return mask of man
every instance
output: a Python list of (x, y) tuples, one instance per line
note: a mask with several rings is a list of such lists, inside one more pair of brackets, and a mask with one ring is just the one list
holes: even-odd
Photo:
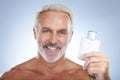
[(107, 56), (101, 53), (97, 52), (86, 53), (80, 57), (84, 58), (88, 58), (88, 59), (83, 67), (65, 58), (65, 51), (67, 46), (71, 39), (73, 33), (73, 29), (72, 22), (73, 24), (72, 17), (72, 13), (69, 9), (62, 5), (47, 5), (49, 6), (44, 6), (40, 12), (38, 14), (36, 21), (35, 27), (33, 28), (34, 34), (35, 39), (37, 40), (38, 48), (38, 56), (28, 61), (13, 68), (9, 71), (3, 74), (3, 75), (1, 78), (1, 80), (110, 80), (109, 73), (109, 61)]

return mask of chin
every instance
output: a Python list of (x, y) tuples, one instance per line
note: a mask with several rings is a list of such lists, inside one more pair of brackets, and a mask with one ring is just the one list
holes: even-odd
[(64, 58), (64, 56), (66, 49), (67, 45), (66, 45), (60, 49), (60, 51), (56, 53), (58, 55), (53, 55), (53, 56), (52, 58), (49, 54), (48, 56), (44, 49), (42, 45), (37, 46), (39, 47), (39, 50), (38, 50), (40, 54), (46, 62), (50, 63), (54, 63), (58, 61), (62, 58)]
[(65, 53), (60, 53), (59, 51), (58, 55), (54, 56), (56, 57), (51, 57), (51, 58), (46, 55), (45, 53), (41, 52), (40, 54), (44, 59), (46, 62), (50, 63), (54, 63), (58, 61), (63, 57)]

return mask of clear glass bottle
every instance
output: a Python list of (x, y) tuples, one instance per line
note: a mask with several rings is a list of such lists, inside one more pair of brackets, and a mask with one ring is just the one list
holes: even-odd
[(78, 56), (79, 58), (80, 59), (84, 61), (88, 60), (85, 58), (80, 58), (80, 55), (85, 53), (92, 52), (98, 52), (100, 47), (100, 40), (99, 40), (96, 38), (97, 34), (97, 32), (93, 31), (88, 31), (87, 38), (82, 38), (81, 40), (79, 52)]

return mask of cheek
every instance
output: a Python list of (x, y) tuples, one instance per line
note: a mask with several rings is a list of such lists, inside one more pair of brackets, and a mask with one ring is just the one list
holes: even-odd
[(49, 37), (47, 36), (40, 35), (38, 39), (39, 43), (43, 43), (49, 40)]
[(65, 37), (60, 39), (61, 43), (64, 45), (66, 45), (68, 40), (68, 36)]

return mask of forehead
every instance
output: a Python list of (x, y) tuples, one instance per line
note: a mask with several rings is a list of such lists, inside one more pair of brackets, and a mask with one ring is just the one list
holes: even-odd
[(40, 12), (42, 13), (38, 16), (41, 18), (43, 16), (47, 16), (48, 18), (49, 14), (51, 16), (58, 16), (56, 15), (61, 16), (63, 16), (66, 17), (64, 16), (69, 17), (69, 15), (65, 12), (59, 11), (50, 10), (46, 11)]
[(63, 12), (55, 11), (48, 11), (41, 13), (41, 14), (39, 18), (39, 21), (42, 27), (48, 27), (53, 28), (51, 27), (56, 28), (67, 28), (68, 26), (68, 21), (69, 17), (67, 13)]

